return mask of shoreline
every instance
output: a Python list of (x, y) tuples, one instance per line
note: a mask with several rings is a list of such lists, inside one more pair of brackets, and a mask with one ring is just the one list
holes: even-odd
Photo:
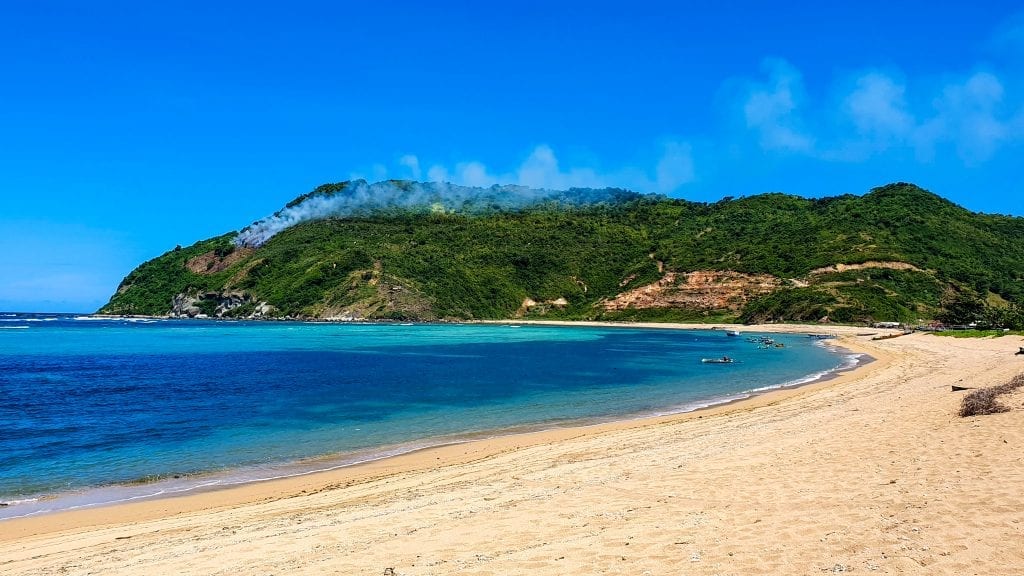
[[(327, 473), (412, 454), (429, 449), (567, 429), (585, 429), (606, 424), (626, 423), (690, 413), (731, 405), (774, 391), (795, 389), (830, 380), (873, 361), (874, 357), (842, 348), (829, 339), (814, 344), (827, 348), (844, 362), (833, 368), (808, 374), (793, 380), (649, 409), (644, 411), (557, 420), (416, 439), (396, 444), (378, 446), (346, 452), (331, 453), (297, 460), (179, 475), (141, 478), (137, 480), (81, 488), (65, 492), (28, 495), (0, 502), (0, 527), (11, 521), (84, 510), (101, 509), (124, 504), (153, 501), (235, 489), (257, 483), (270, 482)], [(699, 324), (656, 324), (638, 325), (589, 322), (584, 327), (640, 329), (697, 330), (732, 330), (731, 326), (710, 328)], [(776, 329), (754, 326), (746, 326), (746, 332), (804, 334), (802, 327), (783, 325)], [(561, 327), (579, 327), (580, 323), (540, 321), (523, 323)], [(469, 324), (519, 324), (512, 321), (483, 321)], [(50, 502), (57, 504), (56, 508), (47, 507)]]
[[(140, 494), (102, 502), (89, 502), (67, 508), (37, 512), (0, 519), (0, 527), (8, 528), (18, 524), (37, 524), (46, 529), (50, 524), (47, 519), (66, 515), (72, 518), (55, 523), (61, 526), (92, 526), (98, 524), (92, 516), (105, 516), (104, 512), (127, 507), (146, 509), (131, 512), (133, 518), (154, 519), (153, 508), (178, 514), (193, 511), (192, 502), (160, 505), (169, 501), (196, 499), (201, 510), (205, 510), (207, 496), (235, 492), (225, 499), (236, 505), (257, 501), (248, 492), (265, 499), (267, 493), (288, 492), (296, 488), (289, 485), (323, 482), (332, 483), (350, 478), (334, 478), (352, 472), (354, 478), (363, 479), (362, 468), (409, 471), (419, 469), (436, 450), (435, 460), (447, 458), (461, 446), (480, 444), (465, 452), (479, 455), (505, 451), (508, 445), (532, 446), (582, 434), (599, 434), (604, 431), (646, 426), (693, 416), (699, 418), (716, 414), (721, 410), (742, 410), (764, 396), (780, 396), (776, 401), (808, 388), (824, 386), (847, 375), (852, 376), (878, 362), (877, 358), (855, 344), (851, 347), (838, 344), (841, 338), (835, 337), (821, 342), (839, 356), (857, 356), (852, 366), (841, 365), (824, 373), (810, 374), (810, 381), (775, 385), (739, 392), (740, 397), (710, 398), (708, 404), (644, 413), (592, 418), (548, 424), (526, 425), (509, 429), (490, 430), (449, 440), (430, 439), (389, 447), (382, 450), (330, 455), (297, 462), (281, 463), (280, 470), (295, 469), (277, 476), (244, 480), (232, 480), (228, 471), (225, 483), (201, 484), (175, 490), (169, 483), (157, 494)], [(514, 321), (499, 320), (472, 322), (467, 324), (535, 325), (559, 327), (585, 327), (682, 330), (712, 330), (711, 325), (674, 323), (624, 323), (557, 321)], [(762, 325), (720, 324), (713, 329), (768, 333), (797, 334), (822, 333), (811, 325), (784, 324)], [(82, 493), (113, 492), (133, 485), (119, 484), (85, 489)], [(306, 468), (302, 465), (317, 461), (329, 463), (325, 468)], [(197, 474), (197, 480), (216, 480), (217, 474)], [(850, 338), (857, 327), (839, 327)], [(161, 479), (148, 485), (167, 483), (172, 479)], [(55, 495), (47, 500), (63, 498), (67, 495)], [(20, 531), (30, 527), (14, 526)], [(457, 459), (449, 464), (463, 463)], [(0, 533), (0, 543), (6, 538)]]
[(1024, 371), (1024, 358), (1015, 355), (1024, 338), (954, 340), (919, 333), (875, 342), (862, 328), (843, 328), (836, 343), (877, 360), (828, 380), (683, 414), (526, 434), (440, 447), (338, 471), (202, 494), (6, 521), (0, 534), (0, 571), (23, 574), (74, 573), (135, 574), (346, 573), (441, 574), (689, 573), (800, 574), (846, 571), (925, 574), (1007, 573), (1024, 561), (1024, 502), (1017, 488), (1024, 479), (1024, 390), (1005, 399), (1010, 412), (966, 419), (955, 415), (962, 395), (949, 386), (981, 387), (999, 384)]

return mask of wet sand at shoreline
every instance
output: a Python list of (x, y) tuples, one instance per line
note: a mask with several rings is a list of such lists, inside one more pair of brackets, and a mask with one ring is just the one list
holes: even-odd
[(693, 413), (496, 438), (426, 450), (347, 469), (188, 496), (0, 522), (0, 573), (178, 573), (229, 574), (304, 573), (379, 574), (392, 567), (395, 574), (734, 573), (811, 573), (849, 571), (888, 573), (991, 574), (1014, 573), (1024, 560), (1024, 394), (1008, 397), (1012, 412), (963, 420), (954, 414), (963, 393), (950, 393), (950, 385), (982, 386), (1001, 383), (1024, 370), (1024, 357), (1014, 357), (1022, 338), (964, 340), (917, 334), (876, 342), (866, 335), (881, 330), (788, 326), (756, 326), (755, 331), (840, 333), (836, 344), (878, 360), (830, 380)]

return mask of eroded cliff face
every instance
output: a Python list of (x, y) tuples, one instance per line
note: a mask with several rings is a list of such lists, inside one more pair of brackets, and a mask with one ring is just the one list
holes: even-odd
[(726, 310), (739, 311), (751, 299), (773, 292), (782, 286), (783, 281), (775, 276), (750, 274), (728, 271), (694, 271), (690, 272), (667, 272), (659, 281), (618, 294), (615, 298), (598, 303), (605, 311), (618, 311), (627, 309), (662, 308), (682, 308), (702, 310)]
[(210, 251), (198, 256), (192, 258), (187, 261), (185, 265), (188, 270), (194, 273), (204, 275), (214, 274), (225, 270), (234, 264), (246, 258), (255, 252), (252, 248), (240, 247), (226, 254), (221, 254), (216, 251)]
[(837, 264), (830, 266), (814, 269), (809, 272), (809, 276), (813, 276), (831, 273), (850, 271), (856, 270), (875, 269), (903, 270), (921, 272), (922, 270), (916, 266), (905, 262), (893, 261), (868, 261), (857, 264)]
[(523, 301), (515, 314), (517, 318), (529, 315), (544, 315), (553, 310), (564, 310), (569, 304), (568, 300), (563, 297), (539, 302), (531, 298), (527, 297)]

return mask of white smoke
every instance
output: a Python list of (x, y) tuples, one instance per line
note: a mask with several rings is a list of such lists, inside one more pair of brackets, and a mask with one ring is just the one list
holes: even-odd
[(519, 210), (544, 203), (555, 202), (561, 205), (574, 206), (594, 205), (638, 198), (639, 194), (611, 188), (598, 190), (586, 189), (572, 189), (568, 191), (555, 191), (511, 185), (496, 185), (486, 188), (459, 186), (446, 183), (425, 183), (388, 181), (369, 184), (361, 179), (344, 183), (339, 191), (315, 192), (270, 216), (256, 222), (242, 230), (234, 241), (237, 246), (259, 247), (279, 232), (303, 222), (327, 218), (361, 217), (390, 212), (403, 211), (477, 213), (496, 210), (509, 211)]

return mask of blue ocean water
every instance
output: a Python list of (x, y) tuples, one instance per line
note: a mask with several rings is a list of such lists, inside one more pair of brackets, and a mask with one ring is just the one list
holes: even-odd
[[(749, 395), (752, 391), (818, 378), (851, 360), (803, 336), (772, 335), (785, 348), (766, 348), (720, 331), (541, 326), (349, 324), (122, 319), (46, 315), (0, 314), (0, 504), (0, 518), (220, 484), (289, 474), (411, 450), (418, 447), (519, 430), (685, 410)], [(733, 364), (703, 364), (700, 359), (727, 355), (739, 360)]]

